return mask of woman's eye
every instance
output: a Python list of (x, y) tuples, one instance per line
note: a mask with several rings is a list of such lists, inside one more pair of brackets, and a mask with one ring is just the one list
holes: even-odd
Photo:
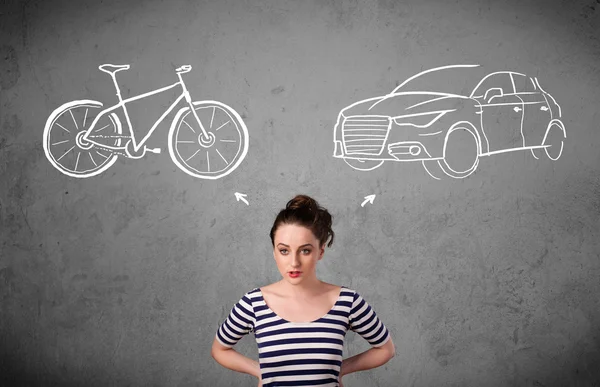
[(301, 251), (305, 254), (310, 254), (311, 250), (309, 249), (304, 249)]
[(280, 249), (280, 253), (284, 255), (287, 254), (288, 250), (286, 249)]

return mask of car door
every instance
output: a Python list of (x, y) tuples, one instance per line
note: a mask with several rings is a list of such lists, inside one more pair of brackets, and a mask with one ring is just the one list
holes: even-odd
[(482, 155), (502, 152), (520, 148), (523, 146), (523, 137), (521, 132), (523, 115), (523, 102), (515, 92), (511, 77), (509, 72), (500, 72), (491, 74), (484, 78), (474, 90), (472, 95), (480, 104), (481, 126), (483, 132), (487, 143), (487, 152), (482, 152)]
[(519, 74), (512, 74), (517, 94), (522, 99), (524, 106), (523, 125), (522, 130), (524, 138), (524, 146), (541, 146), (548, 124), (552, 118), (552, 114), (546, 98), (543, 93), (535, 84), (532, 78)]

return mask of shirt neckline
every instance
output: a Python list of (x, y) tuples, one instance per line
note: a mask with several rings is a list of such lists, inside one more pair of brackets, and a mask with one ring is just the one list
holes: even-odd
[(306, 322), (296, 322), (287, 320), (280, 316), (270, 308), (265, 299), (262, 292), (261, 287), (257, 288), (264, 303), (267, 309), (274, 315), (281, 320), (288, 324), (303, 325), (315, 323), (319, 321), (329, 315), (335, 308), (341, 300), (343, 290), (347, 288), (341, 284), (339, 294), (334, 304), (327, 313), (320, 317), (312, 321)]

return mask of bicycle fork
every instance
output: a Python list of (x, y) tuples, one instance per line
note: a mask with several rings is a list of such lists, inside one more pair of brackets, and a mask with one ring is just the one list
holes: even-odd
[(189, 106), (192, 113), (202, 132), (200, 138), (199, 136), (199, 141), (206, 146), (210, 146), (213, 141), (214, 143), (214, 136), (205, 129), (203, 125), (194, 108), (190, 94), (182, 78), (181, 74), (189, 72), (191, 69), (191, 65), (185, 65), (176, 69), (176, 72), (183, 90), (183, 94), (186, 101)]

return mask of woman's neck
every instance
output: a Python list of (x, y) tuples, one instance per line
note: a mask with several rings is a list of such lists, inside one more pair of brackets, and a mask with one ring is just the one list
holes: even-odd
[(284, 280), (280, 281), (280, 287), (281, 291), (293, 298), (304, 298), (308, 297), (313, 296), (322, 292), (323, 282), (319, 280), (315, 277), (314, 279), (306, 279), (298, 284), (292, 284)]

